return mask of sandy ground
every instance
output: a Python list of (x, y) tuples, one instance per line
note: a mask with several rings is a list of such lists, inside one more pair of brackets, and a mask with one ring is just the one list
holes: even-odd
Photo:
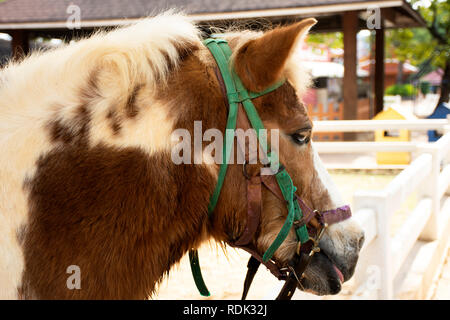
[[(204, 245), (199, 249), (200, 262), (205, 281), (212, 295), (206, 298), (199, 295), (192, 277), (188, 257), (184, 257), (180, 263), (172, 269), (168, 278), (164, 279), (160, 285), (158, 294), (151, 298), (156, 299), (240, 299), (249, 254), (243, 251), (229, 247), (225, 250), (213, 243)], [(343, 196), (347, 203), (352, 204), (352, 197), (355, 190), (376, 190), (383, 189), (395, 176), (398, 172), (388, 172), (388, 174), (377, 174), (369, 175), (365, 172), (346, 173), (342, 172), (334, 172), (331, 177), (339, 187)], [(278, 288), (281, 288), (282, 284), (262, 266), (255, 278), (247, 299), (273, 299), (277, 293)], [(414, 207), (416, 200), (413, 194), (403, 208), (394, 214), (391, 229), (392, 234), (405, 219), (407, 211)], [(316, 299), (316, 296), (297, 293), (293, 298), (306, 299)], [(341, 296), (329, 297), (332, 299), (345, 297), (351, 288), (344, 286)]]
[(450, 249), (448, 249), (447, 254), (446, 262), (445, 262), (440, 275), (437, 281), (436, 286), (434, 293), (432, 297), (433, 300), (450, 300)]

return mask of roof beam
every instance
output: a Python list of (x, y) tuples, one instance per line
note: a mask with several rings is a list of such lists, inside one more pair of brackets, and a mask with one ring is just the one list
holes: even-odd
[[(260, 18), (290, 17), (317, 16), (342, 13), (348, 11), (367, 10), (368, 7), (389, 8), (406, 6), (404, 0), (392, 0), (390, 1), (364, 1), (353, 3), (335, 4), (315, 6), (256, 10), (229, 12), (218, 12), (195, 14), (189, 14), (189, 17), (196, 22), (209, 22), (231, 20), (238, 20)], [(0, 30), (27, 29), (67, 29), (66, 22), (67, 21), (46, 22), (29, 22), (7, 23), (0, 23)], [(141, 18), (133, 18), (129, 19), (116, 19), (94, 20), (81, 20), (81, 28), (88, 28), (125, 25), (138, 21)]]
[(395, 9), (391, 8), (382, 8), (381, 11), (381, 15), (384, 21), (386, 27), (395, 26), (396, 24), (396, 13)]
[[(344, 120), (356, 120), (357, 116), (357, 103), (358, 99), (357, 86), (357, 43), (358, 21), (358, 11), (351, 11), (349, 12), (344, 12), (342, 19), (343, 24), (344, 60), (343, 96), (343, 114)], [(349, 133), (344, 133), (344, 140), (353, 140), (355, 134)]]

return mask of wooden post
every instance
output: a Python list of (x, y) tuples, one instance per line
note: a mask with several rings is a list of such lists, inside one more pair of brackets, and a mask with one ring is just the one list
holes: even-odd
[(375, 115), (382, 111), (383, 111), (384, 101), (383, 103), (384, 95), (384, 88), (385, 66), (384, 62), (385, 54), (385, 37), (384, 28), (382, 25), (380, 29), (376, 29), (375, 42), (375, 81), (374, 85), (375, 105), (375, 109), (374, 111)]
[(27, 30), (14, 30), (10, 32), (10, 34), (12, 36), (12, 40), (11, 44), (12, 48), (12, 58), (19, 58), (28, 54), (29, 50), (29, 35)]
[[(358, 11), (350, 11), (344, 13), (342, 17), (344, 38), (344, 68), (343, 91), (343, 99), (344, 107), (343, 114), (344, 120), (353, 120), (357, 119), (357, 107), (358, 103), (357, 84), (357, 42), (358, 20)], [(356, 134), (353, 133), (344, 133), (344, 140), (352, 140)]]
[(439, 239), (439, 229), (440, 204), (441, 196), (439, 190), (439, 183), (440, 167), (442, 155), (439, 145), (438, 146), (436, 142), (431, 144), (427, 144), (421, 147), (419, 152), (424, 153), (428, 153), (432, 155), (432, 168), (431, 173), (428, 178), (425, 184), (423, 191), (423, 196), (429, 197), (432, 201), (432, 211), (431, 215), (420, 236), (420, 240), (429, 241), (433, 241)]

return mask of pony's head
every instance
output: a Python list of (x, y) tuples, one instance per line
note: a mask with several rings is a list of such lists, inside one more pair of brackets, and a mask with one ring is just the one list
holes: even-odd
[[(307, 19), (289, 26), (277, 28), (264, 33), (242, 32), (231, 33), (223, 35), (233, 52), (230, 64), (249, 92), (261, 92), (281, 81), (286, 80), (280, 87), (252, 100), (268, 134), (268, 139), (272, 145), (278, 144), (278, 157), (289, 173), (300, 197), (308, 207), (318, 211), (330, 210), (343, 204), (338, 193), (314, 148), (311, 139), (313, 124), (306, 111), (302, 98), (309, 83), (309, 75), (300, 66), (301, 55), (296, 54), (297, 49), (308, 31), (315, 23), (315, 19)], [(340, 291), (342, 283), (352, 276), (364, 238), (361, 228), (350, 219), (328, 227), (320, 242), (320, 252), (314, 255), (299, 284), (299, 288), (318, 294), (333, 294)], [(216, 239), (229, 243), (235, 243), (243, 234), (248, 222), (247, 208), (250, 204), (246, 181), (246, 172), (256, 172), (261, 170), (262, 162), (244, 166), (240, 164), (230, 164), (216, 209), (213, 213), (210, 231)], [(288, 213), (286, 203), (267, 188), (262, 188), (261, 213), (259, 225), (250, 244), (261, 256), (274, 241), (284, 224)], [(210, 89), (204, 94), (216, 96), (219, 103), (215, 105), (204, 105), (211, 113), (222, 114), (227, 110), (227, 100), (211, 54), (204, 48), (200, 54), (208, 76)], [(287, 238), (274, 253), (273, 260), (280, 266), (286, 266), (294, 257), (298, 243), (293, 227)], [(211, 172), (217, 175), (218, 165), (211, 165)], [(219, 127), (223, 130), (225, 123), (223, 117)], [(276, 139), (270, 134), (273, 129), (277, 132)], [(184, 68), (190, 63), (186, 61)]]

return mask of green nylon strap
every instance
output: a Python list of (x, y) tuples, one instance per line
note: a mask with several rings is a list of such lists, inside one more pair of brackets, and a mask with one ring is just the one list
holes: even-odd
[(190, 250), (189, 253), (189, 258), (194, 281), (199, 291), (202, 296), (209, 297), (210, 293), (203, 279), (199, 262), (198, 251), (196, 250)]
[[(227, 93), (237, 93), (233, 79), (228, 69), (230, 55), (225, 55), (224, 51), (218, 46), (223, 40), (216, 40), (208, 39), (203, 42), (209, 49), (215, 58), (215, 59), (223, 78)], [(225, 130), (224, 142), (222, 156), (222, 163), (219, 170), (218, 179), (216, 186), (210, 199), (210, 202), (208, 206), (208, 215), (210, 216), (216, 207), (226, 174), (228, 161), (230, 158), (234, 140), (234, 136), (230, 137), (226, 133), (230, 131)], [(190, 250), (189, 254), (191, 269), (195, 283), (201, 295), (206, 296), (210, 296), (210, 293), (205, 284), (202, 276), (198, 254), (198, 250)], [(234, 130), (236, 127), (236, 123), (238, 106), (238, 102), (229, 100), (229, 110), (226, 128)]]
[(270, 86), (266, 89), (260, 92), (254, 93), (256, 92), (249, 92), (245, 90), (234, 93), (228, 95), (229, 102), (233, 102), (237, 103), (246, 101), (247, 100), (251, 100), (257, 98), (273, 91), (279, 87), (284, 83), (284, 81), (280, 81)]
[[(284, 241), (288, 235), (292, 227), (295, 220), (301, 219), (302, 213), (297, 201), (295, 201), (294, 195), (297, 188), (294, 186), (291, 178), (284, 168), (283, 170), (276, 174), (276, 178), (281, 190), (283, 195), (287, 202), (288, 215), (280, 231), (275, 239), (266, 251), (263, 256), (263, 261), (266, 262), (271, 259), (274, 253)], [(309, 235), (305, 225), (304, 225), (296, 230), (296, 236), (299, 242), (303, 243), (309, 240)]]
[[(305, 225), (302, 226), (296, 229), (296, 234), (297, 238), (302, 244), (308, 241), (309, 241), (309, 234)], [(299, 205), (298, 201), (294, 201), (294, 220), (300, 220), (302, 217), (302, 211)]]
[[(288, 216), (284, 224), (276, 238), (263, 255), (263, 261), (266, 262), (272, 257), (274, 253), (286, 238), (292, 227), (294, 219), (297, 220), (301, 218), (301, 210), (298, 205), (297, 201), (294, 201), (295, 188), (291, 179), (285, 169), (276, 175), (278, 183), (288, 204)], [(256, 130), (258, 139), (265, 154), (267, 154), (267, 138), (264, 132), (264, 126), (254, 106), (249, 97), (258, 97), (274, 90), (283, 84), (284, 81), (279, 82), (259, 93), (242, 94), (248, 92), (240, 79), (232, 69), (231, 73), (236, 86), (237, 91), (241, 94), (240, 100), (242, 103), (251, 124), (254, 129)], [(303, 243), (309, 240), (309, 236), (305, 225), (295, 231), (299, 241)], [(221, 47), (227, 56), (230, 57), (232, 53), (230, 48), (225, 41), (221, 41), (222, 47)], [(278, 161), (275, 153), (270, 153), (271, 158), (269, 161)]]
[[(233, 99), (237, 93), (238, 98), (233, 100), (229, 103), (242, 102), (244, 108), (246, 112), (248, 118), (252, 126), (255, 130), (257, 134), (258, 140), (264, 152), (267, 153), (267, 141), (266, 136), (263, 135), (264, 126), (253, 104), (250, 99), (250, 94), (255, 98), (272, 91), (282, 85), (285, 81), (279, 82), (267, 89), (260, 93), (249, 94), (239, 77), (234, 70), (227, 67), (228, 75), (232, 78), (235, 85), (235, 91), (227, 91), (228, 97)], [(221, 47), (220, 47), (228, 58), (232, 55), (231, 49), (225, 40), (218, 40)], [(217, 42), (217, 39), (212, 40)], [(223, 76), (223, 72), (221, 71)]]
[[(279, 161), (275, 153), (267, 153), (267, 139), (264, 126), (251, 100), (273, 91), (282, 85), (284, 81), (280, 81), (260, 92), (248, 92), (238, 76), (230, 66), (230, 58), (232, 54), (231, 50), (226, 40), (214, 38), (210, 38), (203, 41), (214, 57), (221, 73), (226, 89), (229, 105), (229, 111), (226, 128), (225, 132), (222, 163), (219, 170), (218, 180), (208, 206), (208, 214), (211, 215), (217, 204), (226, 174), (228, 161), (229, 161), (234, 142), (234, 131), (236, 127), (238, 104), (242, 103), (248, 118), (252, 126), (255, 130), (261, 147), (269, 159), (270, 163), (278, 163)], [(287, 172), (284, 169), (276, 175), (277, 181), (288, 204), (288, 216), (282, 228), (274, 241), (264, 254), (263, 259), (265, 262), (269, 260), (287, 236), (294, 222), (302, 217), (302, 213), (297, 201), (294, 201), (295, 188), (291, 179)], [(200, 293), (204, 296), (210, 296), (210, 293), (206, 286), (202, 276), (198, 255), (198, 251), (193, 249), (189, 253), (191, 268), (195, 283)], [(302, 243), (307, 242), (309, 238), (306, 226), (296, 229), (296, 236)], [(231, 131), (233, 134), (226, 134)]]

